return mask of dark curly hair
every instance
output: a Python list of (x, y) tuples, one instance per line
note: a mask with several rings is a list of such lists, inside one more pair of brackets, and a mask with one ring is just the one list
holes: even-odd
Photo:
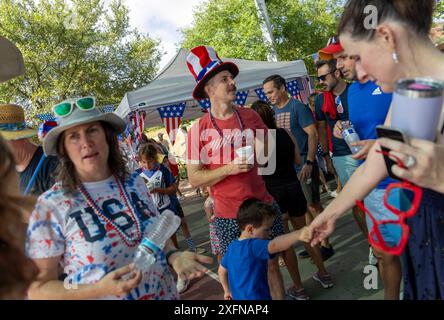
[[(115, 131), (108, 123), (99, 121), (105, 132), (106, 139), (109, 149), (108, 163), (111, 173), (123, 181), (128, 177), (129, 173), (126, 166), (127, 160), (126, 156), (123, 154), (120, 148), (117, 135)], [(67, 155), (64, 146), (64, 140), (65, 132), (63, 132), (58, 139), (57, 144), (57, 151), (60, 161), (57, 172), (57, 180), (61, 182), (63, 188), (65, 193), (73, 193), (80, 186), (80, 181), (76, 174), (74, 165)]]
[[(18, 181), (13, 154), (1, 136), (0, 137), (0, 177), (3, 177), (0, 181), (0, 284), (0, 299), (23, 299), (30, 284), (36, 276), (38, 271), (31, 259), (27, 258), (24, 251), (27, 225), (24, 221), (26, 216), (31, 212), (35, 204), (36, 199), (33, 197), (25, 197), (19, 194)], [(12, 183), (12, 179), (15, 179), (15, 190)]]

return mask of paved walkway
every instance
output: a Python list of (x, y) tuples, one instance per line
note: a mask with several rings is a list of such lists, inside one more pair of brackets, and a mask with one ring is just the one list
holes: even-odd
[[(368, 275), (364, 273), (364, 269), (368, 264), (368, 244), (355, 223), (352, 214), (348, 213), (337, 222), (336, 230), (330, 238), (336, 252), (326, 263), (326, 268), (331, 274), (336, 285), (330, 289), (324, 289), (310, 277), (317, 270), (309, 259), (298, 260), (300, 273), (305, 288), (312, 300), (358, 300), (383, 299), (382, 281), (378, 281), (378, 289), (372, 289), (368, 290), (364, 288), (364, 280)], [(197, 246), (207, 249), (207, 255), (211, 255), (209, 239), (208, 226), (203, 210), (204, 197), (199, 197), (186, 181), (181, 181), (181, 188), (186, 198), (182, 203), (186, 218), (189, 224), (192, 236)], [(214, 256), (213, 264), (209, 266), (210, 271), (204, 278), (192, 281), (190, 288), (180, 297), (185, 300), (216, 300), (223, 299), (223, 291), (217, 277), (217, 262)], [(289, 287), (293, 284), (285, 267), (282, 270), (285, 286)], [(330, 202), (331, 198), (325, 193), (320, 197), (324, 206)], [(181, 248), (185, 250), (186, 246), (180, 231), (178, 237)], [(302, 251), (303, 246), (300, 244), (295, 246), (296, 252)]]

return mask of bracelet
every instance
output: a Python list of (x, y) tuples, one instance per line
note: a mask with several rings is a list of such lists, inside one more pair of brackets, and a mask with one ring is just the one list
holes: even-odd
[(172, 249), (168, 251), (165, 256), (166, 258), (167, 263), (171, 268), (172, 266), (169, 261), (169, 258), (174, 254), (177, 252), (180, 252), (180, 250), (176, 249)]

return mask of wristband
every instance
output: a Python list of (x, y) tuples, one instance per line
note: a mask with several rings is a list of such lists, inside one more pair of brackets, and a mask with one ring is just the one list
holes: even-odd
[(175, 253), (181, 251), (177, 249), (172, 249), (168, 251), (165, 256), (166, 258), (167, 263), (171, 268), (172, 266), (169, 261), (169, 258)]

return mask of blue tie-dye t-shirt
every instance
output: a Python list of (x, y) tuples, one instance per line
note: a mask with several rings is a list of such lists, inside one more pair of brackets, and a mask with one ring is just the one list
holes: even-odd
[[(76, 284), (92, 284), (97, 282), (110, 272), (133, 262), (133, 258), (138, 245), (130, 247), (121, 238), (115, 229), (106, 227), (102, 218), (98, 216), (79, 191), (69, 196), (65, 195), (60, 183), (56, 183), (52, 188), (39, 197), (29, 223), (26, 246), (28, 257), (35, 259), (61, 257), (64, 273), (68, 275), (65, 282), (72, 286)], [(118, 184), (113, 176), (103, 181), (90, 183), (84, 183), (85, 188), (102, 211), (104, 215), (110, 219), (131, 238), (135, 237), (137, 228), (132, 215), (124, 200), (120, 194)], [(179, 299), (173, 277), (170, 272), (163, 253), (150, 270), (144, 273), (141, 283), (126, 296), (112, 296), (98, 297), (106, 299)], [(158, 215), (158, 210), (152, 201), (144, 182), (137, 172), (125, 181), (125, 189), (132, 203), (141, 227), (142, 234), (149, 232), (153, 217)]]

